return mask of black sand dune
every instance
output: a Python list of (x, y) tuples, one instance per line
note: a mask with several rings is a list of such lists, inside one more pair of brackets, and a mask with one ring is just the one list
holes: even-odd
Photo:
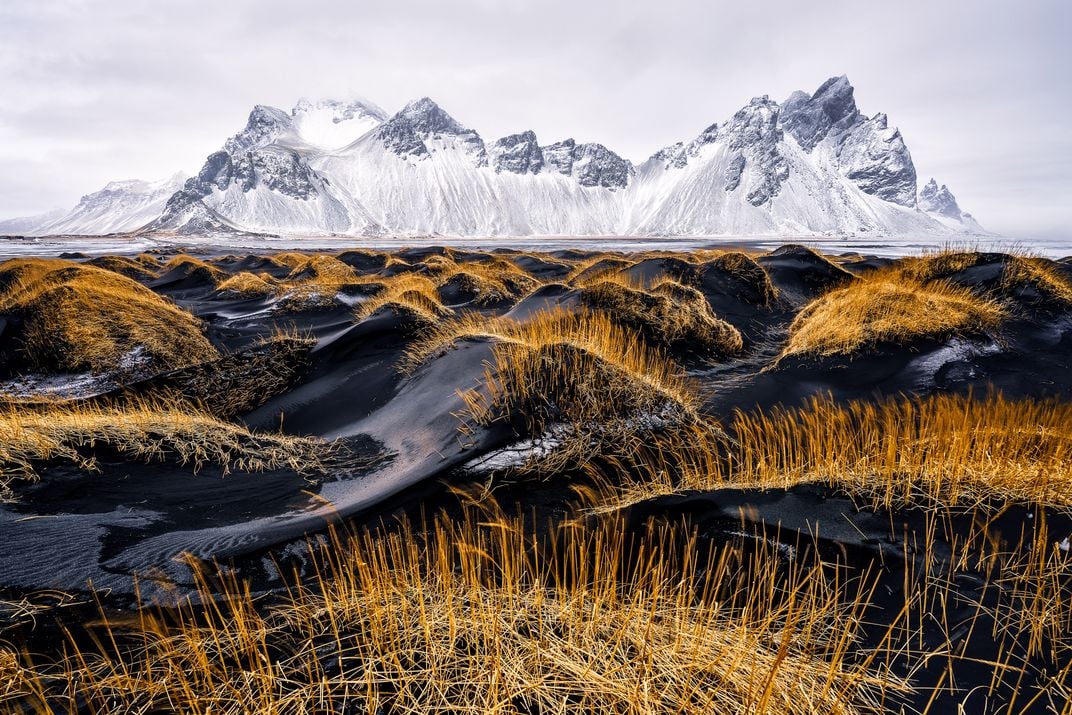
[[(140, 479), (141, 466), (103, 465), (103, 474), (85, 477), (84, 493), (69, 490), (50, 498), (49, 518), (36, 519), (44, 502), (29, 498), (0, 511), (8, 526), (0, 573), (7, 585), (76, 588), (92, 577), (98, 584), (109, 573), (117, 586), (129, 573), (160, 569), (182, 578), (173, 557), (184, 550), (206, 559), (246, 555), (285, 544), (319, 530), (330, 521), (372, 511), (380, 501), (449, 473), (451, 469), (517, 437), (504, 433), (458, 437), (458, 390), (478, 385), (490, 355), (488, 344), (467, 341), (406, 375), (397, 366), (415, 334), (406, 316), (386, 311), (357, 322), (347, 306), (297, 313), (279, 311), (275, 298), (237, 299), (219, 297), (208, 270), (191, 261), (169, 270), (149, 285), (206, 321), (209, 336), (225, 353), (250, 349), (255, 341), (280, 328), (294, 328), (316, 340), (289, 386), (241, 418), (250, 426), (333, 439), (357, 439), (365, 450), (386, 455), (386, 464), (355, 476), (341, 475), (313, 484), (279, 475), (292, 489), (265, 489), (263, 475), (219, 475), (158, 467), (159, 479)], [(580, 276), (620, 271), (633, 281), (683, 280), (700, 289), (716, 314), (740, 329), (747, 340), (744, 356), (720, 361), (695, 360), (685, 368), (706, 388), (706, 412), (726, 417), (736, 409), (799, 405), (815, 395), (829, 393), (838, 401), (887, 395), (999, 390), (1011, 397), (1072, 396), (1072, 313), (1047, 309), (1017, 313), (996, 335), (880, 345), (856, 356), (775, 360), (796, 307), (824, 290), (855, 279), (849, 271), (803, 247), (788, 246), (749, 262), (749, 271), (732, 271), (714, 261), (695, 264), (669, 257), (634, 261), (616, 256), (598, 260)], [(577, 289), (552, 281), (514, 304), (500, 306), (496, 311), (521, 322), (544, 309), (576, 310), (580, 304)], [(588, 258), (584, 252), (570, 251), (554, 256), (514, 255), (515, 262), (553, 281), (562, 275), (561, 261)], [(990, 255), (950, 279), (968, 286), (993, 286), (1001, 256)], [(264, 256), (215, 261), (211, 270), (231, 273), (277, 265)], [(339, 257), (364, 275), (381, 276), (388, 260), (354, 252)], [(476, 257), (444, 248), (402, 250), (395, 256), (413, 267), (430, 256), (451, 255), (460, 262)], [(47, 568), (24, 558), (42, 543), (58, 544)], [(182, 494), (194, 504), (222, 504), (191, 522)], [(175, 378), (164, 375), (139, 382), (136, 389), (176, 386)], [(47, 474), (34, 493), (51, 494), (51, 481), (73, 478), (61, 471)], [(87, 542), (63, 537), (71, 533), (86, 533)], [(93, 511), (79, 504), (91, 491)], [(109, 549), (91, 547), (94, 541), (109, 542)], [(141, 530), (131, 520), (153, 525)], [(110, 479), (112, 488), (95, 490)], [(868, 263), (868, 271), (887, 263)], [(222, 365), (207, 372), (226, 373)], [(250, 512), (251, 499), (262, 503)]]
[[(132, 592), (132, 576), (166, 580), (169, 589), (193, 584), (183, 553), (206, 562), (234, 563), (263, 589), (272, 590), (276, 560), (296, 557), (306, 540), (334, 524), (371, 524), (399, 510), (413, 514), (457, 507), (445, 488), (469, 486), (486, 477), (461, 468), (534, 435), (518, 433), (516, 421), (503, 421), (461, 433), (459, 415), (467, 408), (458, 391), (484, 388), (485, 370), (496, 361), (492, 338), (464, 339), (406, 372), (399, 368), (406, 352), (428, 327), (418, 308), (388, 305), (361, 319), (356, 311), (395, 276), (435, 274), (428, 259), (442, 256), (462, 266), (505, 259), (543, 284), (523, 297), (478, 306), (478, 295), (449, 279), (436, 289), (445, 320), (469, 310), (525, 322), (548, 310), (579, 312), (583, 284), (603, 274), (640, 286), (670, 279), (700, 290), (714, 314), (740, 331), (745, 344), (740, 356), (717, 358), (683, 354), (683, 368), (702, 391), (701, 412), (711, 419), (730, 419), (735, 411), (797, 406), (826, 393), (837, 403), (905, 395), (982, 394), (996, 390), (1010, 398), (1072, 400), (1072, 308), (1032, 285), (1006, 281), (1006, 257), (991, 253), (941, 279), (981, 294), (1001, 294), (1012, 308), (998, 330), (876, 343), (853, 355), (780, 357), (794, 319), (812, 300), (897, 262), (861, 256), (838, 262), (799, 246), (787, 246), (762, 256), (687, 260), (663, 256), (641, 258), (572, 250), (547, 254), (466, 252), (440, 247), (406, 249), (391, 255), (355, 250), (337, 256), (354, 271), (354, 285), (332, 284), (335, 298), (329, 306), (288, 311), (280, 293), (251, 299), (220, 294), (220, 278), (244, 272), (264, 273), (279, 282), (311, 278), (265, 255), (230, 256), (207, 263), (180, 262), (149, 280), (135, 268), (116, 267), (200, 319), (221, 360), (166, 373), (134, 375), (119, 389), (81, 399), (129, 399), (133, 396), (176, 393), (222, 413), (217, 391), (244, 390), (251, 396), (226, 416), (252, 428), (335, 441), (341, 451), (321, 474), (304, 475), (285, 470), (225, 474), (209, 464), (199, 472), (169, 461), (142, 464), (105, 451), (98, 455), (98, 473), (88, 474), (70, 465), (43, 464), (40, 482), (21, 486), (14, 502), (0, 506), (0, 588), (11, 595), (39, 589), (104, 589), (119, 603)], [(820, 557), (854, 573), (874, 569), (880, 580), (865, 617), (880, 623), (919, 556), (909, 546), (934, 524), (935, 515), (911, 508), (892, 513), (861, 509), (844, 495), (825, 488), (805, 487), (786, 491), (693, 493), (644, 501), (626, 510), (628, 527), (639, 531), (654, 521), (698, 532), (710, 545), (737, 542), (780, 549), (787, 559)], [(968, 623), (982, 633), (995, 624), (973, 618), (966, 603), (1001, 599), (1000, 589), (979, 575), (947, 563), (955, 534), (980, 520), (979, 512), (947, 512), (938, 519), (943, 530), (927, 555), (954, 580), (953, 600), (918, 613), (926, 648), (963, 647)], [(580, 475), (550, 475), (557, 479), (515, 487), (509, 493), (544, 518), (563, 513), (571, 498), (568, 481)], [(1043, 518), (1018, 504), (1000, 512), (986, 528), (1022, 547)], [(908, 661), (889, 665), (898, 675), (932, 683), (940, 677), (982, 683), (985, 666), (965, 664), (944, 677), (939, 663), (910, 673)], [(931, 704), (933, 712), (965, 702), (966, 712), (998, 712), (994, 703), (1008, 702), (1017, 684), (1004, 683), (984, 701), (942, 695)], [(1026, 654), (1031, 670), (1019, 686), (1034, 693), (1045, 686), (1047, 661)], [(1072, 516), (1054, 511), (1044, 519), (1054, 539), (1072, 536)], [(263, 342), (282, 331), (301, 336), (270, 362)], [(19, 349), (5, 316), (0, 316), (0, 355)], [(931, 693), (905, 698), (909, 707), (926, 708)], [(984, 654), (998, 647), (992, 639), (971, 641)], [(147, 584), (143, 597), (165, 597)], [(1049, 712), (1041, 699), (1033, 712)]]

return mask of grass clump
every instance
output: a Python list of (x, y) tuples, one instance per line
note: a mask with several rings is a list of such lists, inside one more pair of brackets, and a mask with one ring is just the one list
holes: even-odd
[(451, 296), (483, 306), (494, 305), (519, 298), (539, 286), (539, 281), (514, 264), (500, 257), (481, 255), (481, 261), (476, 259), (459, 262), (447, 255), (433, 255), (418, 264), (437, 285), (441, 297), (448, 300)]
[(139, 351), (153, 369), (168, 369), (217, 358), (218, 354), (202, 333), (199, 320), (135, 281), (114, 272), (57, 259), (15, 259), (0, 265), (0, 313), (17, 316), (21, 322), (18, 360), (32, 369), (74, 372), (83, 370), (104, 371), (119, 369), (132, 351)]
[(749, 299), (752, 303), (766, 307), (772, 305), (778, 298), (778, 290), (773, 284), (766, 270), (751, 257), (742, 252), (733, 251), (716, 255), (701, 265), (701, 281), (704, 274), (711, 272), (725, 275), (737, 288), (737, 293)]
[(153, 279), (156, 275), (158, 267), (124, 256), (113, 255), (98, 257), (86, 262), (89, 265), (116, 272), (134, 280), (145, 281)]
[(195, 257), (183, 254), (174, 257), (164, 264), (161, 270), (161, 275), (173, 272), (179, 272), (188, 278), (192, 278), (206, 283), (217, 284), (228, 277), (226, 272), (206, 261)]
[(275, 281), (267, 274), (258, 275), (250, 272), (243, 271), (235, 274), (220, 282), (217, 287), (217, 291), (221, 296), (243, 298), (263, 298), (272, 295), (275, 290)]
[(1059, 308), (1072, 307), (1072, 284), (1053, 262), (1043, 258), (1015, 253), (1007, 254), (982, 253), (974, 251), (945, 250), (929, 255), (904, 259), (897, 269), (903, 274), (922, 281), (956, 278), (957, 274), (972, 268), (988, 264), (997, 264), (1000, 270), (999, 279), (982, 283), (976, 290), (996, 300), (1017, 301)]
[(518, 469), (518, 473), (555, 473), (614, 447), (619, 441), (639, 431), (696, 421), (699, 399), (694, 388), (675, 363), (659, 351), (648, 346), (635, 331), (622, 327), (603, 312), (540, 311), (524, 322), (503, 318), (488, 318), (472, 312), (432, 329), (412, 346), (402, 364), (409, 369), (462, 340), (485, 339), (494, 342), (493, 355), (478, 386), (461, 393), (466, 405), (462, 430), (503, 421), (521, 435), (548, 440), (552, 448), (540, 452), (545, 456)]
[[(767, 553), (747, 559), (731, 549), (707, 559), (675, 559), (667, 554), (696, 552), (696, 542), (665, 528), (628, 536), (620, 523), (556, 529), (557, 547), (541, 549), (515, 520), (482, 525), (471, 515), (459, 524), (440, 518), (419, 541), (410, 526), (340, 538), (314, 555), (315, 584), (291, 587), (283, 603), (266, 611), (256, 606), (246, 585), (219, 575), (226, 595), (207, 609), (182, 608), (170, 618), (145, 610), (125, 624), (106, 627), (96, 653), (75, 646), (67, 659), (40, 667), (46, 675), (28, 687), (48, 697), (46, 684), (98, 712), (269, 713), (356, 712), (406, 714), (576, 712), (799, 715), (818, 712), (852, 715), (875, 711), (884, 700), (909, 690), (905, 682), (882, 670), (872, 658), (847, 656), (861, 625), (850, 603), (861, 596), (854, 585), (831, 587), (821, 569), (801, 570), (785, 593), (776, 584), (777, 557)], [(199, 576), (203, 589), (209, 593), (208, 576)]]
[(626, 285), (619, 281), (605, 280), (591, 283), (580, 291), (581, 302), (592, 308), (606, 311), (623, 324), (640, 330), (653, 342), (676, 352), (695, 352), (725, 356), (739, 354), (743, 347), (743, 338), (737, 329), (714, 314), (704, 295), (694, 288), (669, 280), (664, 280), (648, 290)]
[(324, 443), (317, 440), (271, 434), (259, 434), (193, 409), (187, 404), (145, 400), (112, 405), (87, 403), (20, 404), (12, 403), (0, 407), (0, 461), (3, 476), (0, 480), (0, 493), (10, 499), (12, 484), (18, 480), (36, 480), (40, 465), (65, 461), (89, 472), (96, 468), (95, 449), (106, 448), (127, 458), (145, 461), (171, 460), (198, 470), (208, 464), (220, 465), (224, 470), (259, 471), (284, 468), (303, 473), (317, 468)]
[(917, 339), (932, 338), (936, 339), (982, 332), (998, 325), (1005, 315), (1005, 310), (998, 303), (943, 281), (924, 282), (895, 271), (880, 271), (824, 294), (805, 307), (794, 320), (789, 329), (789, 340), (779, 359), (794, 356), (827, 357), (837, 355), (855, 355), (882, 343), (905, 344)]
[(345, 287), (360, 282), (356, 273), (352, 268), (335, 257), (321, 254), (306, 257), (302, 262), (296, 263), (289, 274), (274, 291), (281, 299), (280, 307), (285, 310), (294, 311), (308, 310), (335, 306), (338, 292)]
[(356, 320), (362, 320), (385, 308), (411, 318), (421, 324), (432, 325), (442, 317), (451, 313), (450, 309), (444, 306), (439, 297), (436, 284), (428, 277), (413, 273), (403, 273), (397, 275), (380, 279), (383, 287), (377, 294), (358, 305), (355, 314)]
[(828, 396), (816, 397), (803, 407), (737, 413), (722, 426), (725, 432), (693, 425), (660, 433), (639, 433), (616, 454), (606, 455), (588, 468), (595, 490), (588, 500), (595, 506), (613, 508), (669, 493), (724, 488), (789, 488), (802, 484), (821, 483), (844, 490), (884, 508), (918, 505), (968, 507), (989, 504), (1026, 503), (1072, 511), (1072, 404), (1057, 401), (1012, 400), (993, 393), (984, 399), (954, 395), (837, 403)]

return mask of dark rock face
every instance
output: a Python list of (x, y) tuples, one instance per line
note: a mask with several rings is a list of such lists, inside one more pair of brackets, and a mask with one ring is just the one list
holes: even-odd
[(753, 206), (762, 206), (779, 193), (782, 183), (789, 177), (789, 166), (780, 152), (779, 145), (783, 135), (779, 123), (779, 106), (764, 95), (754, 99), (719, 130), (718, 137), (726, 142), (730, 149), (739, 151), (740, 160), (736, 159), (727, 172), (727, 180), (734, 184), (728, 191), (736, 190), (741, 182), (746, 162), (752, 165), (746, 198)]
[(743, 154), (738, 154), (732, 161), (726, 170), (725, 176), (726, 182), (725, 190), (727, 192), (736, 190), (740, 184), (742, 174), (746, 164), (745, 158)]
[(886, 201), (908, 207), (916, 206), (916, 170), (899, 130), (888, 128), (886, 115), (879, 114), (871, 119), (857, 125), (843, 137), (838, 153), (839, 162), (843, 173), (863, 191)]
[(601, 144), (595, 143), (577, 144), (572, 138), (567, 140), (543, 147), (542, 152), (544, 163), (551, 170), (568, 176), (572, 176), (584, 187), (623, 188), (628, 185), (633, 169), (632, 164)]
[(536, 174), (544, 167), (544, 158), (534, 133), (530, 130), (517, 134), (511, 135), (501, 138), (492, 144), (488, 151), (491, 166), (498, 172), (506, 171), (517, 174)]
[(827, 80), (810, 98), (805, 92), (795, 92), (786, 101), (782, 109), (782, 125), (786, 132), (793, 136), (805, 151), (810, 151), (828, 135), (839, 133), (852, 126), (860, 116), (854, 101), (854, 90), (845, 75)]
[(294, 152), (272, 148), (250, 152), (235, 159), (235, 182), (239, 184), (244, 191), (249, 191), (259, 184), (279, 193), (298, 199), (307, 200), (318, 195), (317, 183), (318, 177), (301, 156)]
[(884, 113), (867, 120), (856, 107), (853, 87), (844, 75), (827, 80), (811, 97), (803, 92), (795, 92), (784, 102), (781, 112), (781, 125), (807, 153), (829, 137), (833, 141), (841, 172), (864, 192), (890, 202), (909, 207), (916, 206), (916, 172), (910, 155), (898, 130), (889, 128)]
[(548, 169), (567, 176), (572, 175), (573, 161), (573, 153), (577, 145), (575, 141), (571, 138), (541, 148), (541, 153)]
[(632, 171), (632, 164), (604, 146), (596, 143), (588, 143), (576, 146), (573, 153), (573, 172), (579, 183), (585, 187), (623, 188), (627, 185)]
[(426, 140), (453, 136), (463, 143), (468, 151), (476, 157), (478, 165), (484, 165), (486, 160), (484, 143), (477, 133), (461, 125), (429, 98), (425, 97), (410, 103), (379, 128), (378, 135), (386, 147), (392, 150), (399, 156), (411, 156), (424, 157), (430, 153)]
[(951, 191), (944, 184), (939, 187), (935, 179), (931, 178), (919, 193), (918, 206), (921, 210), (946, 216), (958, 220), (964, 215)]
[(262, 147), (272, 142), (282, 134), (292, 128), (292, 118), (290, 114), (276, 108), (262, 105), (256, 105), (250, 114), (246, 126), (242, 131), (228, 139), (224, 145), (224, 151), (231, 154)]

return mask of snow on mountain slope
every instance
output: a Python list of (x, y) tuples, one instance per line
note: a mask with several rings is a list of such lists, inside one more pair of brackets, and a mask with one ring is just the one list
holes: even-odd
[(387, 113), (375, 104), (362, 100), (344, 102), (333, 100), (321, 100), (314, 103), (303, 99), (297, 104), (292, 112), (294, 127), (299, 136), (309, 144), (326, 149), (340, 148), (353, 142), (388, 118)]
[(72, 234), (99, 235), (137, 230), (156, 218), (161, 214), (167, 201), (182, 187), (187, 177), (181, 172), (160, 181), (127, 180), (110, 182), (102, 189), (82, 197), (79, 203), (69, 211), (59, 213), (53, 212), (23, 220), (22, 228), (0, 224), (0, 234), (45, 235)]
[(57, 208), (45, 213), (29, 216), (16, 217), (0, 221), (0, 236), (15, 236), (32, 235), (37, 228), (59, 219), (69, 213), (68, 209)]
[[(947, 189), (927, 186), (917, 199), (916, 170), (903, 138), (882, 113), (867, 117), (857, 109), (853, 87), (844, 76), (830, 79), (811, 94), (797, 91), (782, 103), (758, 96), (723, 124), (713, 124), (691, 140), (665, 148), (637, 166), (602, 145), (569, 139), (541, 145), (534, 131), (523, 131), (488, 143), (428, 98), (416, 100), (391, 117), (370, 102), (302, 101), (289, 112), (258, 104), (243, 127), (153, 214), (125, 212), (112, 222), (132, 227), (140, 218), (145, 230), (185, 233), (251, 231), (287, 234), (442, 234), (464, 236), (531, 235), (665, 235), (830, 234), (871, 235), (976, 233), (982, 230), (970, 215), (948, 208)], [(93, 233), (104, 223), (83, 222)]]

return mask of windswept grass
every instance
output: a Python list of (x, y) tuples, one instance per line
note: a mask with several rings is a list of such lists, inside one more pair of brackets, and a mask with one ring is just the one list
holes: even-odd
[(656, 433), (639, 434), (622, 449), (588, 466), (596, 491), (590, 503), (614, 506), (690, 489), (745, 488), (788, 488), (801, 484), (820, 483), (839, 488), (883, 508), (923, 504), (950, 506), (1015, 503), (1034, 504), (1072, 511), (1072, 404), (1057, 401), (1011, 400), (994, 393), (982, 399), (950, 395), (837, 404), (828, 397), (814, 398), (806, 407), (738, 413), (724, 425), (725, 433), (698, 425)]
[(925, 282), (954, 277), (957, 273), (988, 263), (998, 263), (1001, 278), (977, 289), (995, 300), (1021, 301), (1067, 308), (1072, 305), (1072, 284), (1057, 268), (1055, 264), (1042, 258), (1018, 253), (1002, 254), (990, 254), (971, 251), (947, 250), (927, 255), (902, 259), (897, 270), (902, 274)]
[(724, 356), (737, 355), (743, 348), (743, 338), (737, 329), (714, 314), (702, 292), (671, 280), (663, 280), (648, 290), (629, 286), (620, 281), (603, 280), (590, 283), (580, 291), (581, 301), (590, 307), (609, 312), (615, 319), (625, 325), (639, 330), (650, 340), (676, 352), (694, 352)]
[(317, 253), (301, 262), (296, 262), (290, 274), (279, 283), (274, 292), (281, 300), (281, 305), (284, 310), (297, 311), (333, 306), (340, 290), (347, 286), (362, 282), (351, 267), (334, 257)]
[(440, 289), (453, 289), (472, 296), (476, 305), (492, 305), (520, 298), (538, 286), (540, 282), (514, 264), (497, 257), (484, 261), (471, 261), (460, 263), (441, 256), (430, 256), (424, 263)]
[(1056, 401), (1008, 400), (997, 394), (983, 399), (954, 395), (938, 395), (925, 398), (852, 403), (844, 407), (822, 397), (799, 409), (776, 409), (770, 413), (738, 414), (730, 429), (736, 441), (733, 470), (738, 477), (767, 486), (786, 486), (800, 482), (823, 481), (875, 499), (886, 506), (924, 502), (947, 504), (973, 504), (986, 501), (1032, 503), (1072, 509), (1072, 405)]
[(140, 261), (124, 256), (100, 256), (85, 263), (89, 265), (116, 272), (135, 280), (150, 280), (157, 275), (157, 266), (148, 265)]
[(923, 282), (896, 271), (881, 271), (824, 294), (805, 307), (791, 323), (789, 340), (780, 357), (801, 356), (824, 357), (836, 355), (855, 355), (882, 343), (905, 343), (924, 338), (939, 338), (983, 332), (998, 325), (1007, 312), (996, 302), (942, 281)]
[(618, 522), (586, 528), (576, 524), (558, 529), (554, 547), (541, 549), (515, 520), (478, 525), (472, 515), (459, 524), (440, 518), (420, 540), (406, 524), (394, 533), (373, 532), (334, 541), (314, 556), (315, 585), (292, 587), (285, 602), (266, 613), (256, 607), (246, 585), (222, 575), (226, 598), (205, 609), (181, 608), (177, 614), (156, 616), (146, 608), (128, 624), (104, 627), (97, 654), (78, 647), (60, 663), (38, 665), (49, 678), (22, 680), (24, 691), (40, 690), (48, 682), (58, 702), (84, 701), (93, 712), (273, 713), (356, 712), (425, 715), (433, 713), (700, 713), (805, 715), (817, 712), (848, 715), (876, 712), (881, 702), (910, 690), (904, 681), (882, 671), (876, 658), (848, 655), (861, 626), (856, 605), (866, 597), (867, 582), (830, 585), (821, 567), (800, 568), (784, 590), (776, 576), (779, 559), (768, 551), (746, 558), (732, 548), (696, 559), (696, 542), (665, 528), (630, 537)]
[(198, 470), (208, 464), (218, 465), (225, 470), (259, 471), (284, 467), (299, 472), (315, 470), (325, 445), (321, 441), (273, 434), (260, 434), (196, 411), (181, 402), (175, 405), (159, 401), (128, 401), (114, 406), (84, 403), (64, 403), (25, 405), (9, 403), (0, 407), (0, 494), (10, 498), (12, 483), (17, 480), (36, 480), (40, 465), (52, 462), (66, 462), (88, 471), (96, 469), (95, 448), (106, 448), (131, 459), (146, 461), (171, 460)]
[(188, 277), (199, 279), (209, 283), (217, 284), (226, 278), (227, 274), (221, 269), (204, 260), (183, 254), (176, 256), (165, 263), (160, 272), (164, 274), (174, 271), (180, 271)]
[(635, 264), (635, 260), (612, 254), (599, 254), (576, 262), (572, 271), (563, 282), (573, 286), (580, 287), (599, 280), (605, 280), (612, 277), (623, 270)]
[(15, 259), (0, 265), (0, 313), (17, 315), (22, 319), (21, 357), (30, 368), (55, 371), (112, 370), (120, 368), (125, 357), (139, 349), (155, 368), (168, 369), (216, 358), (218, 354), (202, 333), (199, 320), (135, 281), (114, 272), (57, 259)]
[(406, 314), (421, 323), (430, 325), (436, 322), (442, 317), (451, 313), (450, 309), (445, 307), (440, 300), (435, 282), (425, 276), (413, 273), (403, 273), (395, 276), (379, 279), (383, 286), (381, 291), (358, 306), (355, 312), (356, 320), (362, 320), (385, 308)]
[(267, 274), (258, 275), (250, 272), (243, 271), (235, 274), (220, 282), (217, 286), (217, 291), (222, 295), (243, 298), (263, 298), (273, 294), (276, 288), (276, 281)]
[(745, 295), (753, 295), (756, 305), (769, 306), (777, 300), (779, 295), (768, 274), (754, 259), (745, 253), (737, 251), (719, 253), (701, 265), (703, 272), (715, 272), (724, 273), (729, 278), (745, 287), (746, 291)]
[(530, 463), (517, 471), (553, 473), (608, 449), (618, 441), (640, 430), (697, 420), (698, 395), (675, 363), (647, 345), (636, 332), (622, 327), (604, 313), (553, 311), (538, 312), (524, 322), (467, 314), (434, 328), (412, 347), (402, 365), (410, 369), (461, 340), (486, 339), (493, 342), (493, 361), (487, 365), (479, 386), (461, 393), (467, 407), (462, 417), (464, 430), (501, 421), (511, 424), (520, 435), (550, 438), (556, 447), (545, 455), (553, 462)]

